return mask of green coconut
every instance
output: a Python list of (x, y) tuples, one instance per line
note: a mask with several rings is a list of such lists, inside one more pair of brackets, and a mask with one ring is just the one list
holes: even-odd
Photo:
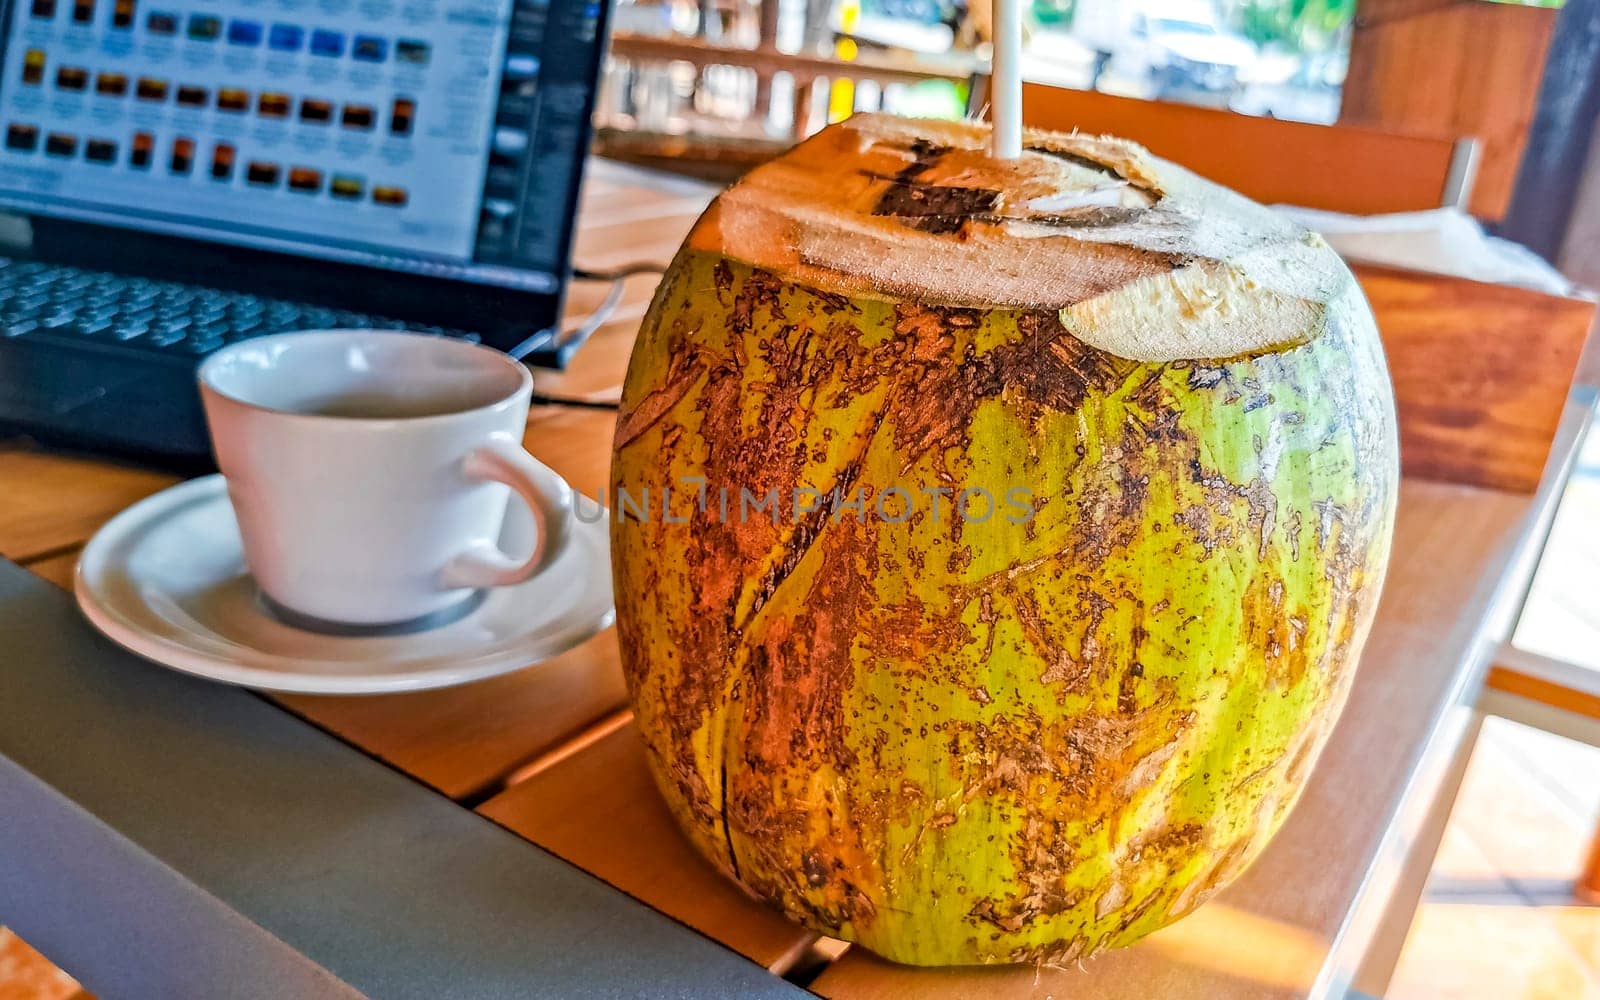
[(1374, 321), (1351, 274), (1323, 241), (1264, 208), (1117, 139), (1028, 131), (1021, 160), (991, 160), (984, 126), (856, 116), (753, 172), (710, 206), (663, 279), (630, 363), (615, 440), (612, 542), (622, 663), (657, 784), (692, 843), (718, 868), (801, 923), (908, 964), (1067, 962), (1131, 942), (1192, 910), (1251, 863), (1291, 809), (1341, 708), (1368, 628), (1387, 559), (1398, 478), (1393, 398)]

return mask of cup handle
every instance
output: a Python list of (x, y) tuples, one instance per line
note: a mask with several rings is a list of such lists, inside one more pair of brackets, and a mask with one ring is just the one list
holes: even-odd
[(461, 472), (471, 480), (500, 482), (510, 487), (526, 504), (534, 519), (535, 539), (532, 553), (524, 560), (513, 559), (491, 543), (479, 542), (451, 559), (442, 570), (441, 583), (446, 589), (495, 587), (518, 584), (530, 578), (563, 549), (569, 537), (573, 505), (573, 490), (562, 478), (515, 443), (497, 439), (472, 450), (462, 461)]

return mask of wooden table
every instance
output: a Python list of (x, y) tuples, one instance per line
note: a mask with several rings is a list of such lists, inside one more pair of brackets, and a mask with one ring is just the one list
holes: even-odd
[[(627, 710), (614, 637), (609, 632), (538, 668), (448, 690), (372, 697), (268, 696), (282, 706), (784, 977), (831, 997), (966, 996), (1182, 997), (1327, 995), (1386, 977), (1388, 958), (1373, 959), (1373, 944), (1403, 933), (1408, 916), (1386, 905), (1418, 890), (1416, 871), (1432, 859), (1427, 834), (1471, 732), (1474, 702), (1488, 658), (1514, 615), (1584, 416), (1580, 405), (1561, 406), (1593, 309), (1589, 303), (1399, 273), (1367, 272), (1361, 276), (1382, 320), (1401, 403), (1406, 465), (1388, 583), (1347, 708), (1297, 810), (1263, 856), (1238, 882), (1192, 916), (1136, 945), (1070, 969), (910, 970), (796, 927), (720, 878), (682, 841), (646, 773), (643, 748)], [(98, 526), (127, 504), (173, 483), (165, 474), (12, 441), (0, 442), (0, 553), (67, 588), (78, 551)], [(596, 163), (588, 178), (576, 260), (591, 270), (669, 256), (709, 196), (704, 188)], [(613, 413), (607, 409), (543, 404), (530, 416), (526, 441), (533, 452), (592, 497), (606, 481)], [(652, 290), (649, 278), (631, 279), (621, 308), (563, 374), (539, 374), (539, 392), (567, 399), (615, 400), (636, 326)], [(596, 306), (605, 288), (578, 285), (568, 311), (576, 318)]]

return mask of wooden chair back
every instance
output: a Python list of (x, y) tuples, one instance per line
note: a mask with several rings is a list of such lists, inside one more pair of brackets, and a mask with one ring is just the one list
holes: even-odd
[[(1198, 173), (1264, 203), (1284, 203), (1359, 214), (1420, 210), (1467, 203), (1476, 153), (1475, 141), (1405, 135), (1343, 125), (1327, 126), (1249, 116), (1212, 108), (1130, 98), (1030, 83), (1024, 85), (1023, 108), (1026, 124), (1056, 130), (1116, 134), (1140, 143), (1159, 156), (1179, 162)], [(986, 104), (977, 86), (976, 108)]]
[(1449, 277), (1358, 265), (1354, 268), (1378, 321), (1396, 393), (1403, 473), (1409, 476), (1532, 494), (1537, 488), (1570, 390), (1578, 360), (1596, 316), (1595, 301)]

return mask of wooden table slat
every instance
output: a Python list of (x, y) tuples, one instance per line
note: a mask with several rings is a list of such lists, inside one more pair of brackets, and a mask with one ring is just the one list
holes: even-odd
[(97, 459), (41, 450), (13, 443), (0, 447), (0, 502), (5, 514), (0, 520), (0, 554), (18, 563), (83, 543), (104, 522), (130, 504), (177, 482), (174, 476)]
[(73, 590), (73, 579), (81, 546), (76, 546), (71, 549), (38, 559), (23, 561), (22, 564), (34, 574), (68, 591)]
[(279, 704), (455, 799), (470, 799), (491, 792), (521, 764), (582, 733), (590, 724), (622, 707), (626, 695), (618, 661), (614, 634), (609, 630), (570, 652), (528, 669), (465, 686), (403, 694), (371, 696), (272, 695)]
[(583, 227), (577, 235), (574, 254), (575, 265), (592, 270), (603, 270), (641, 262), (667, 264), (697, 217), (698, 212), (676, 211), (663, 216), (639, 219), (622, 218), (618, 221)]
[(749, 897), (700, 858), (680, 834), (649, 773), (642, 739), (631, 723), (614, 728), (574, 754), (537, 773), (481, 806), (478, 811), (644, 902), (774, 971), (783, 972), (803, 954), (817, 936), (787, 921), (781, 915)]
[(73, 979), (9, 930), (0, 925), (0, 1000), (93, 1000), (92, 996)]

